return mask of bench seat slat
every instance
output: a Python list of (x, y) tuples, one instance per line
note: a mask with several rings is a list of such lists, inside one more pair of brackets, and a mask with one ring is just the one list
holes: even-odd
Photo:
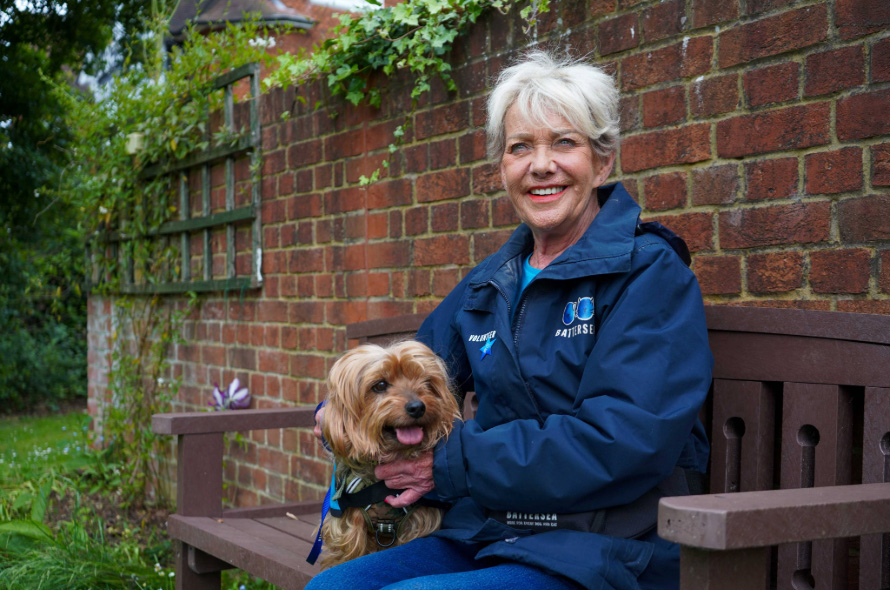
[(253, 520), (271, 528), (275, 529), (312, 544), (315, 540), (320, 514), (312, 518), (305, 515), (297, 516), (301, 520), (296, 520), (286, 517), (265, 518)]
[(285, 590), (300, 590), (321, 568), (317, 565), (313, 566), (304, 561), (311, 548), (311, 543), (250, 519), (217, 519), (205, 517), (185, 517), (174, 514), (169, 517), (168, 526), (169, 534), (185, 543), (215, 556), (226, 562), (274, 584)]

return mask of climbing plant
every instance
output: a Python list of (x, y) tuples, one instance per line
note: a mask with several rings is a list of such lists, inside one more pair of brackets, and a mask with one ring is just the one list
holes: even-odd
[(166, 455), (165, 443), (151, 432), (151, 414), (169, 410), (169, 402), (177, 395), (179, 383), (169, 362), (181, 337), (184, 320), (197, 304), (194, 294), (188, 300), (119, 293), (128, 273), (138, 275), (143, 281), (160, 282), (177, 275), (181, 261), (176, 242), (157, 238), (158, 227), (174, 218), (179, 204), (179, 176), (169, 174), (145, 175), (147, 166), (166, 166), (205, 149), (238, 141), (246, 131), (213, 130), (213, 113), (221, 109), (223, 95), (212, 83), (219, 75), (249, 63), (269, 61), (265, 48), (270, 42), (270, 33), (253, 20), (206, 35), (190, 29), (183, 44), (165, 53), (161, 45), (167, 24), (159, 9), (145, 36), (157, 41), (144, 56), (130, 56), (113, 80), (95, 93), (84, 92), (67, 83), (57, 84), (54, 91), (66, 109), (71, 138), (60, 146), (68, 161), (60, 180), (46, 191), (73, 205), (79, 216), (71, 221), (89, 248), (92, 269), (91, 286), (94, 295), (113, 295), (110, 365), (107, 392), (100, 407), (101, 422), (96, 426), (109, 461), (129, 466), (120, 483), (125, 502), (141, 505), (161, 490), (158, 458)]
[[(278, 68), (264, 80), (267, 86), (302, 86), (312, 81), (323, 80), (333, 96), (342, 96), (353, 105), (366, 104), (379, 107), (381, 100), (381, 89), (371, 84), (369, 75), (379, 71), (389, 77), (399, 71), (408, 71), (412, 78), (412, 110), (406, 113), (405, 122), (396, 129), (389, 150), (395, 152), (409, 124), (420, 97), (431, 89), (431, 79), (438, 76), (449, 90), (457, 90), (447, 55), (459, 35), (465, 32), (489, 9), (505, 13), (517, 5), (525, 4), (520, 13), (530, 28), (535, 25), (538, 15), (549, 10), (549, 0), (441, 0), (406, 0), (393, 6), (381, 7), (379, 0), (366, 0), (375, 7), (359, 15), (341, 14), (332, 35), (309, 51), (301, 50), (295, 54), (278, 55)], [(362, 185), (375, 181), (379, 175), (379, 170), (369, 178), (362, 176)], [(305, 98), (298, 93), (297, 100), (305, 103)]]

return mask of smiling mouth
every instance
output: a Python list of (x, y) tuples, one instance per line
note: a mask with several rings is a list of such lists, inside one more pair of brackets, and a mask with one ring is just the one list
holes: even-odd
[(567, 186), (557, 186), (555, 187), (539, 188), (529, 189), (528, 193), (533, 201), (543, 203), (558, 199), (567, 188)]

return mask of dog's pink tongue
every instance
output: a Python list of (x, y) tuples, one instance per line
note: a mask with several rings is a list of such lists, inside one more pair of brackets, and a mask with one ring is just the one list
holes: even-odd
[(395, 428), (397, 438), (402, 445), (415, 445), (421, 443), (423, 438), (423, 429), (418, 426), (413, 426), (409, 427)]

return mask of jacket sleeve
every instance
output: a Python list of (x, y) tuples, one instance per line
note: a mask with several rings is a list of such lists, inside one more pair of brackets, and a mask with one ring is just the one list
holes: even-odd
[(624, 275), (605, 277), (597, 289), (597, 299), (612, 303), (596, 310), (600, 318), (597, 340), (586, 363), (572, 409), (568, 413), (551, 415), (544, 420), (517, 420), (484, 430), (473, 420), (460, 425), (436, 451), (434, 474), (438, 494), (451, 501), (467, 495), (489, 509), (564, 512), (588, 511), (631, 502), (666, 478), (693, 446), (706, 453), (706, 444), (697, 416), (708, 392), (712, 365), (700, 291), (694, 275), (662, 241), (652, 241), (635, 252), (632, 270)]
[(445, 362), (451, 382), (453, 392), (461, 404), (466, 393), (474, 390), (472, 374), (459, 333), (455, 328), (455, 316), (462, 307), (466, 286), (471, 278), (468, 274), (449, 294), (424, 321), (416, 335), (416, 339), (430, 347)]

